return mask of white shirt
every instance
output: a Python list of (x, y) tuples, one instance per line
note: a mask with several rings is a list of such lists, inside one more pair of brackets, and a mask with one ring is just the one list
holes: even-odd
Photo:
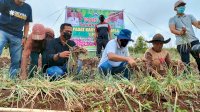
[(99, 63), (98, 67), (100, 67), (100, 65), (107, 61), (114, 67), (120, 66), (119, 65), (123, 62), (119, 62), (111, 61), (108, 59), (108, 55), (109, 53), (113, 53), (120, 56), (125, 56), (125, 57), (129, 56), (128, 46), (121, 48), (120, 47), (117, 41), (117, 39), (113, 39), (109, 41), (106, 46), (105, 50), (103, 52), (102, 57)]
[(68, 17), (67, 19), (67, 23), (69, 23), (73, 26), (79, 26), (79, 18), (75, 17)]

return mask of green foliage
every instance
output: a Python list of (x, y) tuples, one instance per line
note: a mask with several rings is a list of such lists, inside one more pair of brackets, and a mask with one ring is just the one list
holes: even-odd
[(145, 51), (146, 51), (148, 47), (147, 48), (147, 44), (142, 36), (141, 36), (137, 38), (134, 48), (134, 52), (137, 53), (145, 53)]

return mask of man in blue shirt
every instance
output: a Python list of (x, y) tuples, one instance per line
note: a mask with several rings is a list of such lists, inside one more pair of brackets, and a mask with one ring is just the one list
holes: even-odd
[(186, 3), (181, 0), (180, 0), (176, 2), (174, 6), (174, 10), (175, 10), (177, 14), (169, 20), (169, 27), (172, 33), (175, 34), (176, 38), (176, 41), (177, 49), (181, 57), (181, 60), (186, 64), (184, 65), (189, 65), (190, 61), (190, 51), (192, 54), (192, 55), (196, 60), (198, 66), (199, 72), (200, 70), (200, 58), (196, 56), (190, 50), (194, 45), (199, 44), (199, 40), (198, 39), (195, 35), (193, 27), (194, 26), (199, 29), (200, 29), (200, 25), (199, 25), (197, 20), (196, 19), (193, 15), (186, 14), (184, 13), (185, 9), (185, 7)]
[(11, 59), (11, 64), (9, 72), (10, 72), (10, 76), (11, 78), (15, 78), (18, 72), (20, 67), (20, 63), (22, 52), (22, 40), (23, 36), (25, 39), (28, 35), (29, 27), (29, 22), (32, 22), (32, 11), (31, 6), (24, 2), (26, 0), (0, 0), (0, 14), (1, 12), (0, 19), (0, 54), (1, 56), (4, 47), (8, 42), (9, 46)]
[[(73, 29), (71, 24), (65, 23), (60, 26), (60, 37), (58, 38), (56, 38), (48, 42), (46, 46), (47, 60), (48, 61), (47, 64), (49, 67), (47, 70), (47, 75), (52, 77), (55, 78), (62, 76), (67, 72), (67, 65), (70, 54), (71, 56), (70, 48), (71, 48), (77, 45), (76, 44), (74, 41), (70, 40), (72, 35), (72, 31)], [(82, 64), (79, 60), (78, 63), (78, 67), (77, 72), (79, 72), (81, 68)]]

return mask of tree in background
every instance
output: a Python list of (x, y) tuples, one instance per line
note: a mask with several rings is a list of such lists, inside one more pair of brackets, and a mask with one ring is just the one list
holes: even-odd
[(136, 41), (135, 45), (134, 46), (134, 52), (137, 53), (145, 53), (145, 52), (148, 48), (147, 44), (142, 36), (139, 36)]

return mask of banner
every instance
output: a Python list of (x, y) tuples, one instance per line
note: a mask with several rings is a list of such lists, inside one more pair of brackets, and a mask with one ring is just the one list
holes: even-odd
[(72, 40), (74, 40), (78, 46), (80, 46), (88, 48), (88, 50), (96, 50), (94, 39), (95, 29), (95, 24), (96, 26), (99, 22), (99, 15), (104, 15), (105, 17), (105, 21), (111, 26), (111, 30), (112, 36), (114, 39), (114, 34), (118, 33), (120, 30), (124, 28), (124, 18), (123, 11), (111, 10), (102, 10), (85, 8), (81, 8), (67, 7), (66, 10), (66, 15), (65, 22), (68, 23), (72, 24), (73, 28)]

